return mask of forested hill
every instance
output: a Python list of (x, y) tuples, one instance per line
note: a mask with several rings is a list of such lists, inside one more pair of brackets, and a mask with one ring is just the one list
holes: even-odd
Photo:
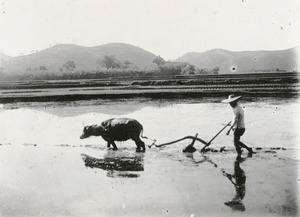
[(70, 61), (75, 64), (75, 71), (94, 71), (101, 67), (100, 61), (106, 56), (113, 56), (122, 63), (124, 62), (132, 66), (141, 67), (141, 68), (153, 64), (153, 60), (156, 56), (153, 54), (138, 47), (122, 43), (112, 43), (93, 47), (87, 47), (70, 44), (64, 44), (56, 45), (50, 48), (28, 55), (15, 57), (2, 62), (2, 67), (6, 72), (15, 73), (22, 72), (46, 70), (49, 72), (58, 72), (66, 62)]
[(265, 72), (277, 70), (282, 71), (295, 71), (299, 70), (298, 65), (297, 56), (296, 52), (297, 48), (291, 48), (291, 49), (275, 51), (246, 51), (236, 52), (220, 49), (215, 49), (207, 51), (202, 53), (198, 52), (191, 52), (184, 55), (175, 61), (180, 62), (188, 62), (200, 68), (212, 68), (216, 66), (220, 68), (219, 73), (238, 73), (261, 72)]
[[(239, 73), (272, 72), (299, 71), (299, 61), (297, 61), (297, 55), (296, 50), (300, 47), (285, 50), (273, 51), (246, 51), (236, 52), (220, 49), (214, 49), (203, 53), (197, 52), (188, 53), (173, 62), (165, 62), (162, 56), (158, 58), (162, 61), (153, 63), (154, 59), (158, 57), (154, 54), (141, 48), (132, 45), (121, 43), (112, 43), (93, 47), (87, 47), (70, 44), (64, 44), (56, 45), (47, 49), (27, 55), (15, 57), (9, 57), (3, 54), (0, 55), (0, 73), (8, 75), (30, 74), (34, 75), (66, 72), (70, 73), (77, 72), (93, 72), (105, 69), (116, 70), (138, 70), (144, 73), (151, 71), (159, 71), (166, 74), (166, 68), (169, 73), (185, 73), (184, 67), (193, 69), (191, 73), (196, 73), (204, 74), (213, 71), (220, 74)], [(176, 68), (177, 72), (172, 72), (172, 70)]]
[(0, 52), (0, 68), (2, 65), (2, 63), (10, 59), (11, 57), (5, 54)]

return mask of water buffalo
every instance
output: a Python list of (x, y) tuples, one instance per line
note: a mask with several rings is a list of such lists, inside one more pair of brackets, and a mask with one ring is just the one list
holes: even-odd
[(131, 139), (135, 142), (137, 147), (135, 151), (145, 151), (145, 143), (140, 139), (140, 135), (143, 138), (147, 138), (142, 135), (143, 129), (142, 125), (136, 120), (127, 118), (113, 118), (105, 121), (100, 124), (102, 125), (97, 125), (85, 126), (82, 134), (80, 138), (83, 139), (87, 138), (91, 136), (101, 136), (107, 143), (107, 147), (111, 147), (109, 146), (112, 145), (114, 150), (117, 150), (117, 145), (116, 147), (115, 141), (125, 141)]

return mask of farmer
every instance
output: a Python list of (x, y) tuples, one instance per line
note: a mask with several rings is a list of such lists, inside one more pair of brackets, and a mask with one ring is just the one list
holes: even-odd
[(241, 148), (245, 148), (248, 150), (249, 154), (252, 154), (253, 153), (252, 148), (250, 148), (240, 141), (240, 137), (244, 134), (245, 130), (244, 117), (244, 111), (240, 105), (238, 103), (239, 99), (243, 96), (238, 96), (230, 95), (229, 94), (228, 99), (223, 100), (222, 102), (226, 103), (230, 103), (230, 106), (233, 108), (234, 118), (233, 122), (230, 128), (226, 134), (227, 135), (229, 135), (231, 130), (235, 131), (234, 132), (234, 144), (236, 148), (238, 155), (241, 155), (242, 151)]

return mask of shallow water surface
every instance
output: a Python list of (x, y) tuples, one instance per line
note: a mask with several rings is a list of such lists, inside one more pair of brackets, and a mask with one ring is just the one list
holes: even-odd
[[(72, 104), (63, 104), (55, 103), (51, 104), (31, 106), (25, 106), (13, 109), (9, 108), (0, 109), (1, 126), (0, 127), (1, 132), (0, 143), (24, 144), (25, 143), (43, 145), (43, 144), (56, 145), (66, 144), (71, 145), (77, 145), (96, 144), (101, 147), (105, 144), (101, 138), (91, 138), (87, 140), (80, 140), (79, 137), (84, 126), (86, 125), (99, 124), (106, 119), (114, 117), (128, 117), (137, 119), (144, 126), (144, 135), (157, 140), (157, 144), (172, 141), (188, 135), (194, 136), (197, 132), (199, 138), (208, 141), (227, 123), (232, 120), (232, 110), (228, 104), (195, 102), (194, 103), (137, 101), (101, 102), (76, 102)], [(298, 132), (297, 134), (299, 112), (299, 103), (295, 101), (288, 102), (284, 101), (274, 102), (261, 102), (244, 102), (246, 132), (242, 138), (244, 142), (250, 144), (255, 147), (278, 147), (293, 148), (297, 147)], [(231, 146), (232, 135), (228, 136), (224, 135), (226, 130), (214, 140), (214, 147)], [(120, 146), (128, 147), (129, 145), (121, 143)]]
[[(119, 151), (107, 150), (105, 141), (97, 136), (82, 140), (79, 138), (85, 125), (100, 124), (103, 120), (113, 117), (128, 117), (137, 119), (144, 126), (144, 135), (157, 140), (156, 144), (164, 143), (197, 133), (202, 140), (208, 141), (232, 119), (232, 110), (228, 104), (209, 102), (172, 102), (139, 100), (110, 102), (106, 101), (64, 103), (49, 103), (33, 105), (5, 105), (0, 111), (1, 129), (0, 144), (0, 216), (7, 216), (222, 216), (294, 216), (298, 214), (298, 186), (299, 144), (298, 131), (299, 103), (295, 101), (272, 101), (242, 102), (245, 112), (247, 130), (241, 141), (254, 148), (257, 153), (250, 157), (244, 152), (241, 158), (237, 158), (232, 142), (232, 135), (226, 136), (224, 131), (214, 140), (211, 146), (214, 150), (205, 154), (198, 152), (204, 145), (195, 141), (196, 153), (182, 153), (181, 150), (189, 144), (191, 140), (184, 140), (169, 146), (147, 148), (146, 153), (136, 153), (134, 141), (129, 141), (117, 143)], [(144, 139), (147, 146), (154, 141)], [(219, 151), (222, 146), (224, 151)]]

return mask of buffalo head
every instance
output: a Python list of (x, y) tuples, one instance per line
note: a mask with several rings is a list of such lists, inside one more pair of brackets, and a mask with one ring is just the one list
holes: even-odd
[(92, 136), (102, 136), (102, 135), (104, 131), (104, 127), (102, 126), (94, 125), (90, 125), (92, 126), (86, 126), (84, 127), (82, 135), (81, 134), (80, 139), (84, 139), (89, 137)]

